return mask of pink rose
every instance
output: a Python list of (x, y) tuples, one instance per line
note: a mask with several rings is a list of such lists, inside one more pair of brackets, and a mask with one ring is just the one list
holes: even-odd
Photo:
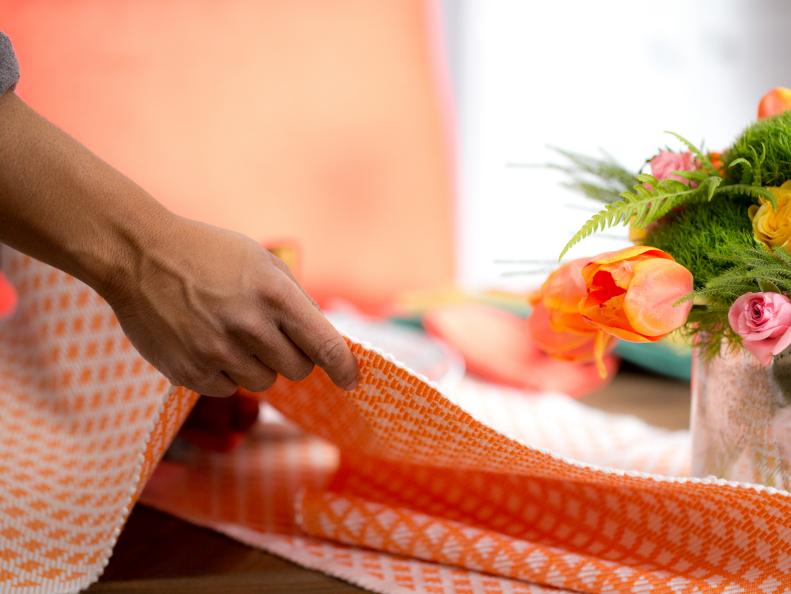
[(669, 179), (673, 179), (689, 185), (690, 181), (674, 173), (677, 171), (694, 171), (700, 168), (700, 164), (691, 152), (686, 152), (678, 153), (662, 150), (650, 161), (651, 171), (652, 175), (659, 180)]
[(730, 308), (728, 317), (731, 328), (742, 338), (744, 346), (764, 365), (771, 363), (773, 355), (779, 354), (791, 344), (791, 300), (779, 293), (765, 292), (763, 293), (747, 293), (738, 298)]

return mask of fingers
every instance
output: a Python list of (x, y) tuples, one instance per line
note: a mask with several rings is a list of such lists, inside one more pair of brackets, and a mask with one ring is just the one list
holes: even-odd
[(357, 385), (358, 369), (356, 360), (343, 338), (317, 308), (294, 286), (291, 295), (287, 297), (284, 304), (285, 314), (280, 322), (281, 328), (312, 362), (324, 369), (336, 385), (346, 390), (354, 389)]
[(240, 386), (252, 392), (260, 392), (264, 391), (273, 385), (276, 380), (277, 375), (271, 368), (265, 365), (253, 355), (242, 352), (239, 352), (226, 363), (227, 368), (223, 370), (226, 376), (235, 383), (235, 388)]
[(248, 347), (261, 362), (274, 371), (293, 381), (300, 381), (309, 375), (314, 366), (313, 362), (284, 334), (277, 328), (272, 327), (270, 331), (247, 342)]
[(288, 265), (281, 259), (273, 254), (272, 255), (272, 261), (275, 266), (289, 277), (296, 286), (311, 303), (316, 309), (320, 309), (318, 305), (315, 301), (305, 290), (296, 279)]
[(227, 397), (233, 394), (237, 389), (237, 384), (232, 381), (228, 376), (219, 371), (198, 381), (181, 384), (194, 391), (204, 395), (218, 397)]
[(222, 357), (212, 356), (205, 361), (205, 369), (214, 369), (218, 371), (202, 373), (195, 370), (175, 374), (177, 378), (171, 377), (171, 381), (176, 385), (182, 385), (205, 396), (227, 397), (235, 393), (240, 386), (251, 392), (262, 392), (272, 386), (277, 378), (277, 374), (253, 355), (245, 352), (241, 349), (236, 349)]
[(260, 304), (239, 302), (230, 317), (226, 319), (225, 335), (203, 343), (201, 360), (206, 359), (202, 370), (218, 370), (201, 377), (201, 366), (192, 369), (199, 377), (190, 372), (179, 376), (192, 378), (181, 384), (207, 396), (230, 396), (240, 387), (253, 392), (262, 392), (269, 388), (280, 374), (291, 380), (298, 381), (309, 375), (315, 364), (323, 368), (335, 384), (344, 389), (351, 390), (357, 386), (358, 370), (356, 359), (343, 338), (328, 321), (294, 278), (286, 264), (276, 257), (271, 257), (269, 271), (263, 275), (267, 280), (258, 293), (261, 300)]

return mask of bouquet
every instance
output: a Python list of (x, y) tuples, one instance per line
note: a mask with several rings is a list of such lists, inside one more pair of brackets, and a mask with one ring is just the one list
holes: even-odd
[(708, 152), (673, 133), (683, 150), (662, 149), (645, 161), (639, 173), (630, 172), (608, 157), (594, 158), (559, 150), (566, 163), (552, 166), (568, 175), (568, 185), (605, 204), (569, 241), (560, 256), (578, 242), (599, 231), (620, 224), (628, 225), (634, 246), (590, 258), (567, 261), (551, 274), (530, 300), (534, 308), (528, 324), (537, 346), (552, 356), (573, 361), (595, 361), (604, 375), (603, 357), (617, 341), (654, 342), (677, 330), (691, 337), (703, 357), (715, 357), (725, 349), (745, 349), (765, 365), (791, 344), (791, 160), (791, 90), (780, 88), (770, 92), (760, 101), (757, 121), (746, 128), (731, 146), (720, 152)]

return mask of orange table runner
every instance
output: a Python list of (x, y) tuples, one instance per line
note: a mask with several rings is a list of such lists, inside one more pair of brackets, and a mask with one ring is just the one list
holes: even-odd
[[(190, 452), (186, 459), (161, 464), (143, 500), (241, 539), (381, 592), (527, 592), (546, 586), (586, 592), (745, 592), (782, 593), (791, 589), (791, 493), (751, 485), (673, 477), (686, 471), (687, 436), (653, 429), (633, 420), (594, 412), (557, 395), (530, 400), (516, 393), (469, 382), (449, 397), (372, 349), (353, 343), (362, 371), (360, 388), (348, 394), (336, 389), (320, 370), (299, 384), (280, 380), (266, 397), (291, 420), (325, 440), (258, 432), (240, 449), (227, 455)], [(20, 294), (18, 313), (0, 326), (0, 592), (71, 592), (92, 583), (101, 572), (132, 505), (196, 397), (171, 386), (133, 351), (107, 305), (78, 281), (28, 258), (7, 250), (2, 265)]]

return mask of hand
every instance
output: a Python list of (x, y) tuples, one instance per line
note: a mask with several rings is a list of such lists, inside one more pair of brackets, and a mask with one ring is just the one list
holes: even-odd
[(245, 235), (174, 216), (151, 241), (137, 250), (125, 272), (112, 280), (102, 292), (114, 310), (125, 332), (139, 352), (173, 382), (205, 395), (230, 396), (240, 386), (255, 393), (271, 387), (278, 373), (292, 380), (304, 379), (316, 364), (323, 368), (340, 388), (351, 389), (356, 385), (358, 371), (355, 358), (342, 338), (298, 284), (284, 263)]
[(0, 241), (73, 275), (97, 290), (112, 306), (125, 332), (141, 354), (175, 383), (207, 395), (230, 396), (238, 386), (258, 392), (272, 385), (277, 373), (294, 380), (306, 377), (315, 363), (324, 368), (337, 385), (350, 389), (357, 380), (357, 364), (347, 345), (294, 280), (285, 264), (245, 236), (174, 216), (145, 191), (34, 112), (11, 92), (0, 97)]

